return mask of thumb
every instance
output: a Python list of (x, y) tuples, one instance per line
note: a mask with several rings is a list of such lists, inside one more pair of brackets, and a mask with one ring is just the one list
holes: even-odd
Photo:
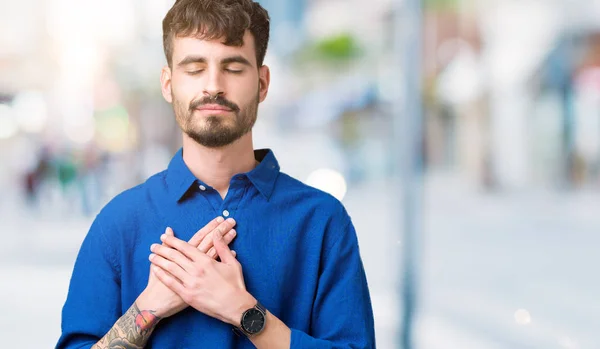
[(220, 234), (215, 234), (213, 237), (213, 244), (216, 251), (221, 261), (226, 264), (230, 264), (235, 261), (236, 261), (235, 256), (229, 248), (225, 242)]

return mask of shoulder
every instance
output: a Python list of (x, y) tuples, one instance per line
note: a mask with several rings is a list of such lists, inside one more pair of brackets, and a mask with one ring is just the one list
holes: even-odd
[(354, 249), (357, 244), (357, 239), (355, 230), (351, 218), (342, 202), (332, 195), (326, 192), (308, 185), (286, 174), (281, 173), (278, 184), (278, 195), (283, 198), (283, 202), (291, 205), (293, 212), (298, 213), (306, 226), (310, 227), (310, 238), (306, 240), (308, 244), (318, 244), (323, 251), (329, 251), (333, 248), (340, 242), (346, 244), (350, 249)]
[(126, 225), (141, 215), (146, 211), (151, 201), (151, 197), (158, 192), (166, 191), (165, 178), (166, 171), (162, 171), (150, 177), (144, 182), (126, 190), (120, 193), (110, 200), (101, 210), (97, 217), (102, 225), (121, 226)]

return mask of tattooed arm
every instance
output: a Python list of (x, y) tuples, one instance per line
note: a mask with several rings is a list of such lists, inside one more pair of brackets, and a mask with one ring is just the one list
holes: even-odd
[[(121, 307), (122, 295), (120, 280), (121, 276), (116, 257), (108, 254), (115, 249), (105, 248), (116, 243), (108, 243), (99, 222), (96, 218), (80, 249), (71, 280), (68, 296), (63, 311), (61, 327), (62, 332), (55, 349), (89, 348), (98, 349), (115, 349), (142, 348), (146, 345), (158, 321), (171, 316), (188, 307), (185, 302), (158, 279), (153, 272), (149, 273), (148, 284), (136, 300), (134, 305), (123, 315)], [(221, 217), (217, 217), (201, 229), (188, 242), (212, 258), (218, 257), (213, 246), (213, 236), (219, 234), (230, 244), (236, 234), (228, 234), (234, 231), (235, 222), (232, 218), (225, 220)], [(169, 228), (165, 230), (165, 235), (174, 235), (173, 229)], [(91, 274), (98, 282), (90, 283)], [(92, 297), (95, 301), (91, 302)]]
[(135, 302), (128, 311), (122, 316), (102, 339), (91, 348), (94, 349), (143, 349), (155, 327), (161, 318), (157, 317), (154, 310), (140, 310)]

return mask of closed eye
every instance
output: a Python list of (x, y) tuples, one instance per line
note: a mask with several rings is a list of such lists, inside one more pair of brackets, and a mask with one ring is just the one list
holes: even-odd
[(243, 71), (244, 70), (228, 69), (224, 69), (228, 72), (234, 74), (241, 74)]
[(194, 71), (188, 71), (187, 74), (190, 75), (196, 75), (201, 73), (205, 70), (196, 70)]

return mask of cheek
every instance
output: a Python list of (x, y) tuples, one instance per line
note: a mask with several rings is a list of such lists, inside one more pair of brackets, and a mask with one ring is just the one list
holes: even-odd
[(259, 84), (258, 80), (245, 81), (247, 82), (235, 84), (230, 94), (232, 99), (235, 99), (241, 103), (239, 104), (246, 106), (256, 103), (256, 99), (259, 92)]
[(196, 90), (198, 89), (197, 84), (191, 79), (184, 77), (173, 78), (172, 87), (172, 96), (176, 99), (181, 103), (187, 103), (189, 106), (189, 102), (198, 94)]
[(172, 104), (174, 109), (175, 109), (176, 114), (181, 117), (187, 114), (187, 112), (189, 108), (190, 101), (184, 97), (183, 96), (182, 97), (180, 92), (176, 90), (172, 90), (172, 96), (173, 100)]

